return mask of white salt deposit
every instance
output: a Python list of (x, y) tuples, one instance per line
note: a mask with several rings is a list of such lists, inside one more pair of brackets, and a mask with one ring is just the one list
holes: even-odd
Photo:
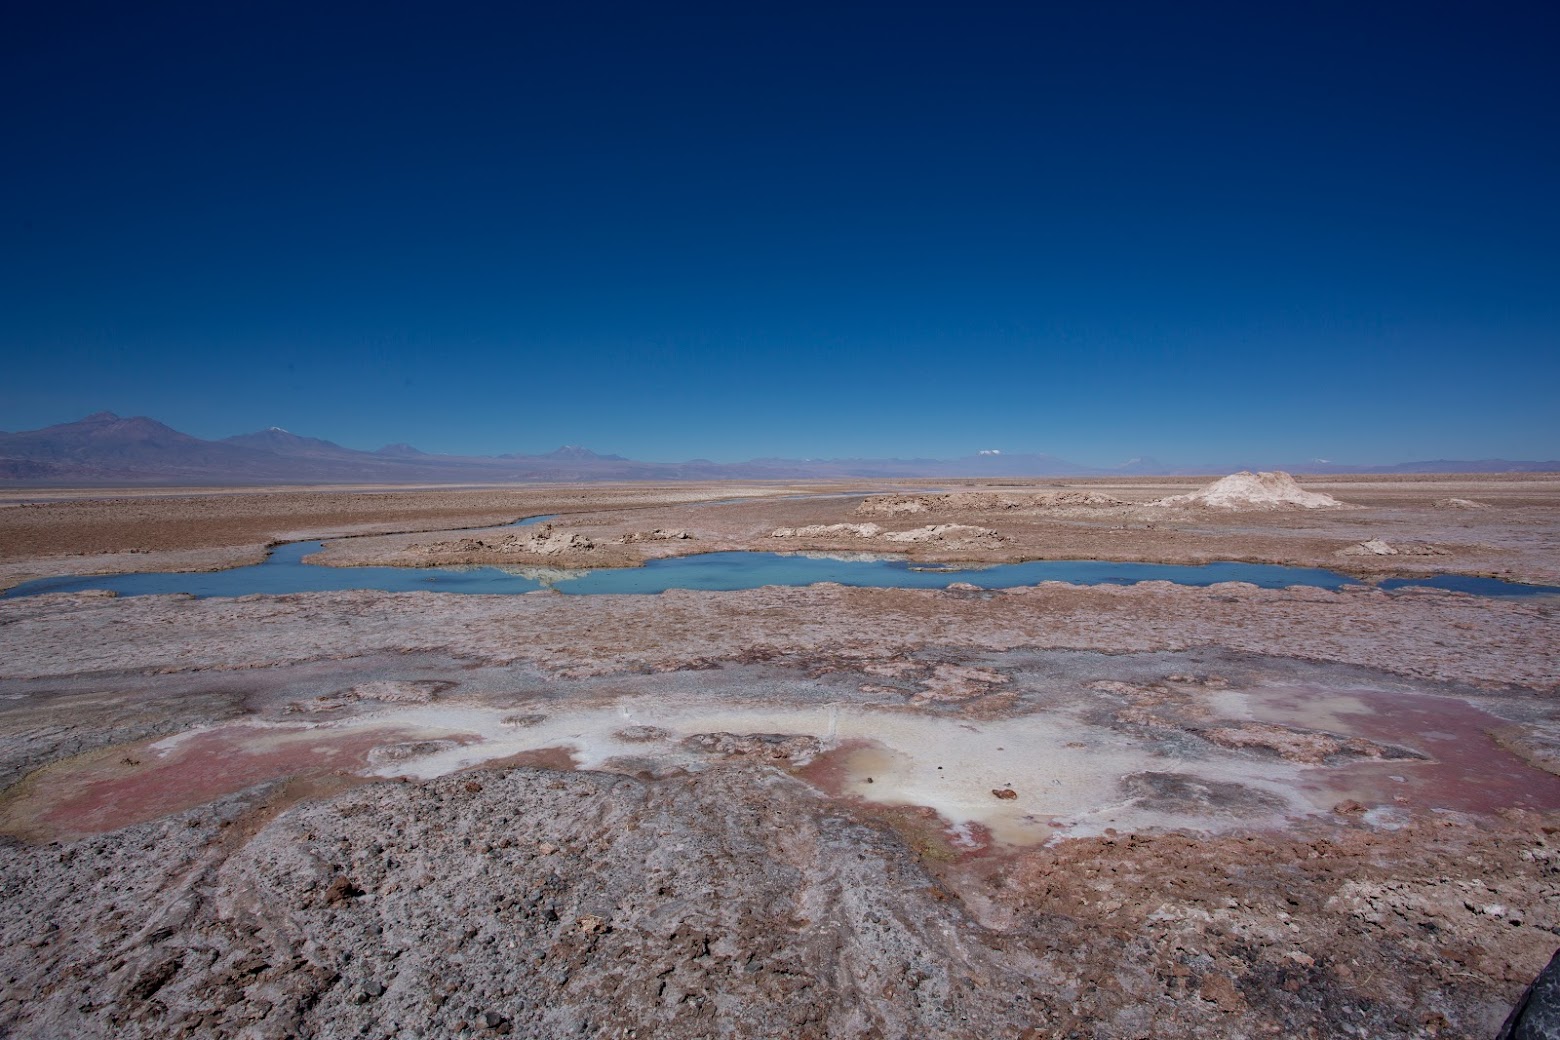
[(984, 540), (997, 540), (1001, 538), (995, 530), (977, 526), (948, 523), (927, 526), (910, 530), (890, 533), (884, 535), (885, 540), (904, 543)]
[[(395, 745), (371, 756), (367, 775), (430, 778), (528, 751), (563, 747), (579, 768), (612, 770), (617, 759), (699, 770), (714, 761), (708, 753), (681, 743), (687, 737), (703, 733), (790, 734), (816, 738), (822, 751), (845, 750), (842, 793), (882, 805), (927, 805), (954, 828), (981, 826), (1002, 844), (1039, 844), (1062, 834), (1098, 834), (1106, 827), (1187, 826), (1219, 830), (1231, 823), (1219, 810), (1167, 812), (1138, 805), (1120, 787), (1121, 778), (1144, 768), (1143, 748), (1133, 740), (1051, 712), (1002, 720), (972, 720), (858, 706), (737, 708), (696, 697), (672, 699), (634, 697), (613, 704), (529, 714), (503, 709), (451, 704), (403, 705), (337, 722), (310, 725), (239, 722), (216, 728), (295, 737), (384, 730)], [(1303, 768), (1287, 762), (1262, 762), (1258, 771), (1241, 756), (1215, 751), (1186, 764), (1202, 781), (1237, 782), (1272, 796), (1294, 814), (1317, 810), (1295, 791)], [(156, 745), (163, 754), (190, 734), (184, 734)], [(1012, 790), (1013, 797), (993, 795), (996, 790)]]
[(1344, 508), (1345, 504), (1324, 493), (1304, 491), (1289, 473), (1278, 471), (1254, 473), (1242, 471), (1222, 478), (1193, 493), (1165, 498), (1150, 504), (1161, 507), (1196, 507), (1237, 510)]
[(845, 535), (857, 537), (874, 537), (882, 532), (882, 528), (873, 523), (853, 524), (849, 522), (824, 525), (807, 525), (799, 527), (784, 527), (776, 529), (771, 533), (771, 537), (778, 538), (803, 537), (822, 537), (834, 535)]
[(1379, 556), (1398, 555), (1398, 550), (1390, 544), (1378, 538), (1374, 538), (1338, 551), (1339, 556)]

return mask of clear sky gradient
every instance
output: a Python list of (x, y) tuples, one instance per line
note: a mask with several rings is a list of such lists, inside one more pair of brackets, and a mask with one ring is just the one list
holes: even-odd
[(982, 448), (1046, 452), (1097, 465), (1148, 453), (1169, 462), (1560, 458), (1560, 9), (1553, 4), (641, 4), (74, 4), (21, 0), (0, 33), (0, 353), (0, 429), (34, 428), (102, 409), (153, 416), (201, 437), (276, 425), (366, 449), (402, 439), (432, 452), (538, 451), (573, 442), (642, 459), (965, 455)]

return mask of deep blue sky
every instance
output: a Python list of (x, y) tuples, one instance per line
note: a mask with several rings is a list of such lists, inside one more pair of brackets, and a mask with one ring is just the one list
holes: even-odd
[(1249, 3), (541, 5), (223, 3), (78, 5), (21, 0), (0, 32), (0, 352), (0, 429), (34, 428), (107, 407), (213, 437), (274, 425), (368, 449), (398, 439), (435, 452), (531, 451), (571, 442), (641, 458), (967, 454), (981, 448), (1048, 452), (1095, 464), (1148, 453), (1172, 462), (1560, 457), (1560, 16), (1555, 5)]

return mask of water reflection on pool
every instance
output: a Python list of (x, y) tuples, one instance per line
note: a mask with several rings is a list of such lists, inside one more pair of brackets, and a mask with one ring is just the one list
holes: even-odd
[[(1221, 582), (1245, 582), (1269, 589), (1299, 586), (1333, 589), (1359, 584), (1358, 580), (1328, 570), (1221, 561), (1198, 566), (1097, 561), (1043, 561), (990, 565), (931, 564), (890, 556), (859, 554), (716, 552), (649, 561), (644, 567), (576, 570), (510, 566), (384, 567), (328, 567), (302, 563), (303, 558), (322, 549), (320, 541), (282, 544), (261, 564), (208, 573), (151, 573), (42, 579), (20, 585), (3, 594), (7, 598), (102, 588), (126, 596), (185, 593), (204, 598), (349, 590), (430, 591), (466, 594), (516, 594), (548, 589), (570, 594), (654, 594), (674, 589), (723, 591), (832, 582), (855, 587), (939, 589), (959, 582), (983, 589), (1001, 589), (1053, 581), (1084, 585), (1127, 585), (1145, 581), (1166, 581), (1187, 586), (1206, 586)], [(1450, 575), (1380, 583), (1387, 589), (1428, 587), (1487, 596), (1515, 596), (1560, 593), (1560, 588), (1503, 582), (1495, 579)]]

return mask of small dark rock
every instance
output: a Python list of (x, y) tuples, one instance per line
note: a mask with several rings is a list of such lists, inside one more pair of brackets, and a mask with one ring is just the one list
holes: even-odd
[(636, 725), (627, 727), (616, 732), (614, 736), (621, 741), (633, 743), (641, 743), (667, 740), (672, 735), (667, 731), (657, 727), (645, 725)]
[(1547, 965), (1520, 998), (1498, 1035), (1497, 1040), (1560, 1040), (1560, 950), (1557, 951)]
[(145, 972), (129, 987), (127, 994), (132, 1000), (141, 1001), (148, 1000), (172, 979), (184, 965), (180, 957), (172, 957), (163, 960)]
[(324, 896), (326, 903), (332, 905), (364, 895), (364, 891), (344, 875), (337, 875), (325, 890)]

